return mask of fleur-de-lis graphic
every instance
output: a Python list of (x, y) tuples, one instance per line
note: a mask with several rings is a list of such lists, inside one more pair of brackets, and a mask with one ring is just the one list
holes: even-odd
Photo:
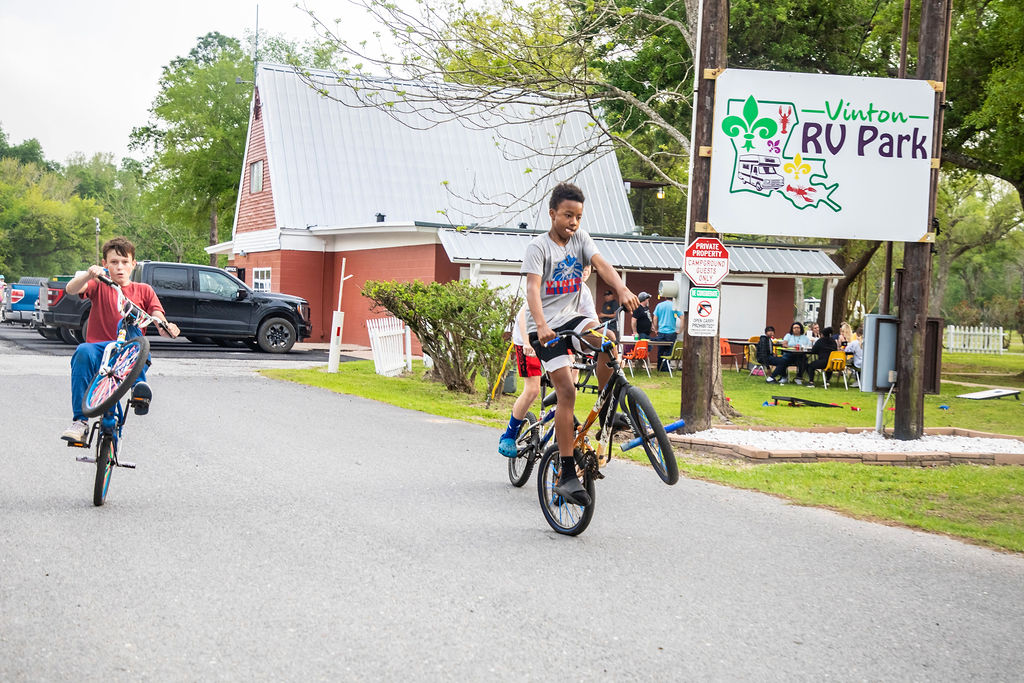
[(744, 139), (743, 148), (749, 152), (753, 147), (753, 140), (755, 133), (762, 139), (768, 139), (777, 133), (778, 126), (772, 118), (766, 117), (759, 118), (759, 108), (756, 99), (751, 95), (747, 99), (744, 104), (741, 117), (734, 115), (726, 116), (722, 123), (723, 130), (729, 137), (736, 138), (742, 131)]
[(788, 173), (794, 173), (794, 180), (799, 180), (801, 173), (807, 174), (811, 172), (812, 168), (809, 164), (803, 162), (800, 152), (799, 154), (798, 152), (792, 162), (788, 162), (783, 166), (783, 170)]
[(769, 151), (777, 154), (781, 152), (780, 146), (781, 138), (776, 140), (769, 140), (767, 144)]

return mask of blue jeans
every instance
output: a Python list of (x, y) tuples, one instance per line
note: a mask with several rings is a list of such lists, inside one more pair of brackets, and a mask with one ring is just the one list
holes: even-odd
[[(76, 349), (71, 359), (71, 394), (73, 419), (85, 422), (86, 418), (82, 411), (82, 405), (85, 394), (99, 367), (103, 356), (104, 349), (110, 342), (100, 343), (81, 343)], [(148, 358), (137, 381), (144, 381), (146, 376), (146, 370), (149, 363)]]

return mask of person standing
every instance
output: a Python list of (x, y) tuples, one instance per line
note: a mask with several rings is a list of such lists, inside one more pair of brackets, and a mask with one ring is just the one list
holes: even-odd
[(649, 309), (649, 303), (650, 295), (646, 292), (642, 291), (637, 295), (640, 305), (635, 308), (632, 313), (634, 321), (634, 334), (637, 339), (649, 339), (653, 327)]
[[(662, 301), (655, 307), (653, 319), (653, 328), (656, 334), (651, 338), (655, 341), (674, 342), (678, 336), (680, 322), (682, 318), (681, 313), (674, 308), (673, 301), (669, 298), (662, 297)], [(663, 370), (662, 365), (662, 355), (671, 354), (671, 346), (657, 345), (657, 367), (659, 371)]]
[(617, 332), (617, 311), (619, 307), (619, 303), (615, 298), (614, 293), (611, 289), (607, 289), (604, 293), (603, 301), (598, 316), (599, 322), (603, 324), (607, 323), (607, 329), (613, 332)]

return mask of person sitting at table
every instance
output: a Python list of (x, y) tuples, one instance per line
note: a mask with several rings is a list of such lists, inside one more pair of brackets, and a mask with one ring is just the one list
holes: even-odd
[(852, 353), (852, 359), (851, 363), (856, 370), (859, 377), (862, 370), (864, 352), (863, 347), (863, 327), (858, 327), (855, 337), (846, 345), (845, 350), (848, 355)]
[(818, 339), (821, 335), (820, 330), (818, 323), (814, 322), (809, 322), (807, 325), (807, 335), (810, 339), (812, 343)]
[[(804, 371), (806, 362), (806, 353), (802, 352), (812, 347), (811, 339), (806, 335), (803, 324), (794, 321), (790, 330), (783, 338), (784, 351), (781, 357), (782, 362), (778, 365), (771, 376), (781, 384), (785, 384), (786, 376), (789, 365), (797, 367), (796, 384), (802, 384), (801, 377)], [(785, 348), (792, 349), (792, 351), (786, 351)]]
[(854, 340), (855, 336), (849, 323), (844, 321), (840, 324), (839, 333), (837, 337), (837, 341), (840, 347), (845, 347), (850, 342)]
[(775, 354), (775, 330), (773, 326), (767, 326), (756, 344), (755, 355), (757, 362), (765, 368), (766, 372), (766, 382), (771, 383), (777, 380), (769, 374), (768, 374), (785, 361)]
[[(814, 343), (810, 353), (817, 355), (815, 360), (805, 364), (808, 385), (813, 387), (814, 374), (816, 370), (824, 370), (828, 364), (829, 354), (839, 349), (833, 335), (833, 331), (831, 327), (824, 328), (823, 333)], [(832, 373), (830, 370), (825, 373), (825, 383), (831, 381)]]

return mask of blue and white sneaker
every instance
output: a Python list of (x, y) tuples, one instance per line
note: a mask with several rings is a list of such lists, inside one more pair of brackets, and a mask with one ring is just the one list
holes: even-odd
[(503, 437), (499, 440), (498, 450), (499, 454), (506, 457), (513, 458), (518, 457), (518, 451), (515, 439), (510, 437)]

